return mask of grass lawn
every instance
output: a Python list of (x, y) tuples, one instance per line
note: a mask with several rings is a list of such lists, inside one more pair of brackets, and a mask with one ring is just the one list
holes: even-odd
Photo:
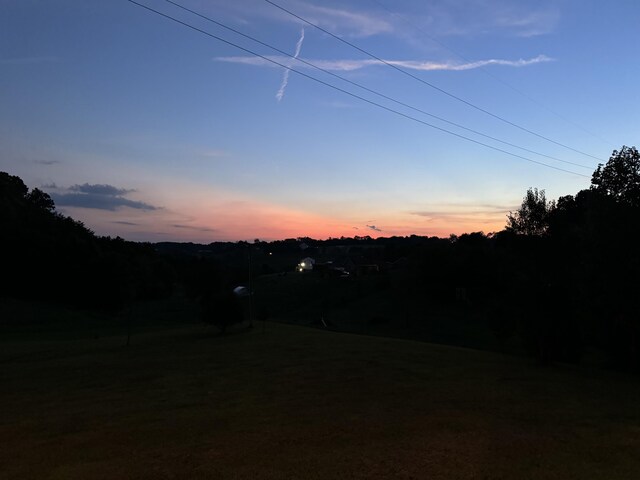
[(222, 337), (200, 324), (135, 332), (130, 348), (124, 346), (124, 335), (34, 341), (22, 336), (0, 340), (0, 478), (67, 479), (218, 478), (241, 479), (414, 478), (443, 479), (640, 479), (640, 381), (635, 376), (563, 366), (541, 368), (527, 360), (478, 351), (408, 341), (334, 333), (289, 325), (267, 323), (250, 331), (237, 331)]

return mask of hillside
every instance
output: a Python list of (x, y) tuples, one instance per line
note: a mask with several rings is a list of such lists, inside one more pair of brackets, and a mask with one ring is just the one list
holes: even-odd
[(640, 387), (636, 378), (615, 373), (560, 366), (541, 368), (530, 361), (478, 351), (408, 341), (336, 333), (268, 322), (250, 331), (237, 330), (223, 337), (200, 325), (169, 325), (151, 330), (139, 327), (129, 348), (124, 347), (124, 335), (90, 336), (68, 340), (59, 335), (3, 335), (1, 345), (3, 394), (0, 398), (0, 477), (56, 479), (169, 478), (401, 478), (634, 479), (640, 477)]

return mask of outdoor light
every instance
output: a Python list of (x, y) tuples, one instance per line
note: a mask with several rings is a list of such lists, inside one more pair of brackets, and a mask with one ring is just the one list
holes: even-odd
[(305, 267), (306, 266), (304, 261), (303, 263), (302, 261), (301, 266), (301, 267)]

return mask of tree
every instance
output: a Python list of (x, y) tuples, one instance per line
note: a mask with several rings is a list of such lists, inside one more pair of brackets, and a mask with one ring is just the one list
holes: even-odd
[(640, 154), (635, 147), (631, 147), (623, 146), (620, 151), (614, 150), (609, 160), (606, 165), (600, 164), (592, 175), (591, 189), (615, 200), (633, 207), (640, 207)]
[(529, 188), (520, 207), (515, 213), (511, 212), (508, 214), (507, 230), (519, 234), (540, 236), (547, 233), (549, 222), (549, 217), (555, 206), (555, 202), (546, 200), (545, 190), (539, 190), (536, 188)]
[[(10, 175), (5, 172), (0, 172), (0, 204), (2, 207), (0, 210), (0, 218), (15, 220), (23, 214), (25, 197), (29, 190), (20, 177)], [(2, 226), (6, 229), (7, 225)]]
[(226, 333), (227, 328), (232, 325), (240, 323), (244, 320), (243, 308), (239, 299), (232, 291), (221, 291), (220, 292), (208, 294), (202, 297), (201, 301), (202, 313), (202, 320), (206, 323), (213, 325), (219, 328), (222, 334)]
[(55, 208), (55, 205), (49, 194), (46, 193), (37, 188), (34, 188), (27, 194), (25, 198), (31, 205), (37, 209), (49, 212), (54, 212)]

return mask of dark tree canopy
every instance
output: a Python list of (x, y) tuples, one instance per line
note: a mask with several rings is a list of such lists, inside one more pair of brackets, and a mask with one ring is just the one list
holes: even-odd
[(635, 147), (631, 147), (623, 146), (619, 151), (615, 150), (606, 165), (600, 164), (597, 168), (592, 177), (592, 189), (609, 197), (633, 207), (640, 207), (640, 154)]
[(51, 198), (50, 195), (37, 188), (33, 188), (26, 196), (26, 200), (30, 203), (36, 208), (50, 212), (52, 212), (55, 210), (55, 206), (54, 202)]
[[(540, 305), (539, 315), (529, 318), (530, 329), (523, 331), (536, 348), (542, 346), (541, 355), (556, 349), (553, 358), (570, 358), (578, 350), (584, 339), (606, 351), (612, 366), (640, 371), (640, 304), (637, 293), (640, 289), (640, 254), (637, 244), (640, 233), (640, 154), (636, 148), (624, 146), (619, 150), (614, 150), (606, 165), (600, 164), (593, 174), (590, 188), (558, 198), (557, 203), (547, 201), (543, 190), (529, 189), (519, 209), (509, 215), (505, 233), (522, 234), (512, 236), (516, 241), (506, 245), (517, 263), (511, 281), (526, 279), (524, 292), (536, 292), (527, 301), (515, 302), (516, 310), (531, 311), (531, 305)], [(499, 239), (510, 239), (503, 234)]]
[(117, 311), (134, 298), (140, 299), (157, 298), (168, 295), (173, 281), (170, 269), (149, 245), (127, 242), (119, 238), (99, 237), (80, 222), (56, 212), (54, 202), (48, 194), (37, 188), (30, 190), (19, 177), (0, 171), (0, 221), (2, 228), (0, 239), (0, 263), (3, 267), (3, 273), (0, 277), (0, 296), (51, 302), (110, 311)]
[[(430, 339), (466, 346), (475, 344), (491, 348), (483, 332), (484, 326), (492, 332), (501, 351), (517, 351), (517, 344), (543, 362), (579, 361), (583, 349), (604, 352), (611, 366), (640, 372), (640, 249), (636, 248), (640, 234), (640, 156), (635, 148), (624, 147), (594, 172), (591, 187), (550, 202), (542, 189), (529, 188), (517, 210), (509, 214), (506, 229), (488, 236), (479, 231), (450, 237), (330, 238), (325, 241), (302, 237), (272, 242), (217, 242), (209, 245), (166, 243), (153, 245), (128, 242), (120, 238), (99, 237), (75, 220), (57, 213), (49, 196), (36, 188), (30, 191), (19, 178), (0, 171), (0, 259), (4, 268), (0, 281), (0, 297), (51, 302), (117, 313), (134, 302), (169, 297), (177, 286), (172, 302), (188, 302), (187, 312), (195, 313), (193, 302), (200, 300), (202, 319), (223, 331), (244, 321), (248, 314), (268, 308), (274, 318), (317, 321), (335, 313), (335, 328), (352, 328), (353, 322), (339, 320), (348, 304), (359, 309), (370, 294), (376, 318), (390, 318), (389, 328), (403, 328), (411, 335), (424, 329)], [(230, 287), (262, 274), (278, 271), (284, 276), (303, 255), (342, 263), (354, 273), (353, 278), (306, 277), (298, 298), (298, 290), (289, 291), (291, 277), (265, 279), (269, 285), (282, 285), (282, 296), (269, 286), (258, 300), (258, 308), (234, 295)], [(457, 333), (429, 318), (432, 311), (441, 312), (462, 328)], [(376, 275), (356, 279), (359, 265), (379, 265)], [(247, 265), (248, 250), (255, 261)]]
[(549, 225), (549, 216), (555, 207), (555, 202), (546, 200), (545, 191), (534, 188), (529, 188), (520, 207), (516, 212), (512, 212), (508, 215), (507, 230), (511, 231), (518, 234), (531, 235), (542, 235), (546, 233)]

